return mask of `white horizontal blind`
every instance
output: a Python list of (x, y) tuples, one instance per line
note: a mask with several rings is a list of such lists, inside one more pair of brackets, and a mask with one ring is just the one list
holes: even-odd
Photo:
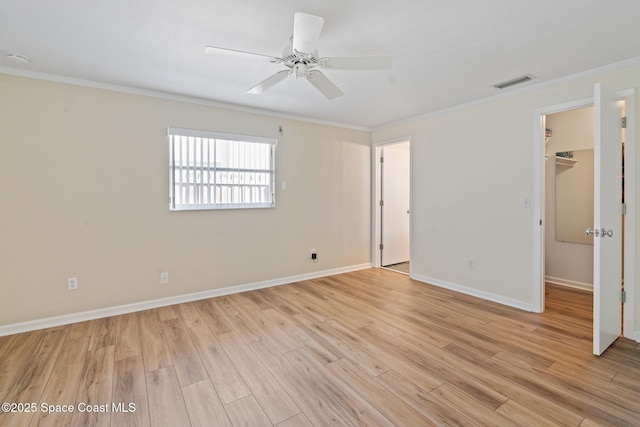
[(271, 138), (226, 134), (173, 128), (169, 128), (168, 133), (170, 144), (170, 210), (179, 210), (249, 208), (266, 208), (275, 206), (275, 147), (278, 140)]

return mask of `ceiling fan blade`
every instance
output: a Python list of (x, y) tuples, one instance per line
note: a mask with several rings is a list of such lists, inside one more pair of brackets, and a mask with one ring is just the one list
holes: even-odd
[(205, 46), (205, 53), (212, 54), (225, 53), (240, 54), (257, 56), (269, 59), (274, 62), (283, 62), (282, 58), (275, 57), (268, 55), (244, 51), (233, 49), (211, 46)]
[(319, 62), (321, 63), (324, 68), (342, 70), (388, 70), (392, 68), (392, 57), (388, 56), (370, 56), (368, 57), (333, 57), (321, 58)]
[(342, 91), (322, 73), (316, 70), (313, 70), (309, 72), (307, 77), (308, 81), (322, 93), (330, 100), (344, 95)]
[(293, 50), (304, 53), (313, 53), (315, 49), (316, 43), (320, 35), (324, 22), (324, 18), (299, 12), (294, 15)]
[(247, 91), (247, 93), (256, 94), (260, 94), (265, 92), (286, 78), (290, 74), (291, 70), (283, 70), (269, 77), (254, 87)]

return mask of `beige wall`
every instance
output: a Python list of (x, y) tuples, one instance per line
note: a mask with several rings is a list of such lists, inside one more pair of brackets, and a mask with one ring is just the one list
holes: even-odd
[[(593, 84), (599, 82), (614, 90), (636, 88), (636, 105), (640, 83), (640, 66), (635, 65), (608, 72), (604, 72), (503, 98), (499, 98), (476, 105), (471, 105), (374, 130), (372, 140), (378, 142), (411, 135), (413, 151), (413, 175), (412, 214), (413, 220), (412, 249), (412, 271), (418, 278), (455, 285), (526, 307), (534, 304), (533, 278), (534, 270), (533, 240), (538, 220), (534, 215), (534, 208), (524, 208), (524, 198), (533, 196), (534, 184), (533, 156), (534, 112), (541, 108), (593, 97)], [(636, 272), (635, 295), (635, 330), (640, 332), (640, 291)], [(475, 270), (466, 269), (466, 261), (475, 259)], [(640, 228), (636, 223), (636, 240)], [(640, 124), (637, 109), (635, 121)], [(628, 161), (639, 163), (637, 157)], [(639, 141), (637, 125), (635, 137)]]
[[(4, 75), (0, 75), (0, 143), (3, 149), (0, 158), (0, 325), (296, 275), (370, 262), (370, 133), (176, 101)], [(534, 209), (523, 207), (523, 199), (533, 197), (533, 111), (539, 108), (591, 97), (596, 81), (616, 90), (640, 87), (640, 66), (633, 66), (417, 119), (374, 130), (373, 141), (385, 141), (410, 136), (413, 142), (412, 270), (417, 277), (457, 285), (524, 306), (532, 304), (534, 214)], [(169, 126), (278, 137), (276, 206), (275, 210), (206, 212), (170, 212), (168, 208), (167, 145), (165, 134)], [(640, 331), (640, 286), (635, 282), (636, 331)], [(66, 291), (66, 277), (78, 276), (79, 290)], [(159, 286), (159, 272), (170, 272), (170, 285)], [(319, 261), (316, 265), (308, 259), (310, 247), (318, 249)], [(277, 135), (277, 125), (284, 125), (284, 136)], [(280, 191), (280, 181), (287, 180), (287, 191)], [(469, 259), (474, 259), (475, 269), (466, 269)], [(640, 224), (635, 224), (637, 241)]]
[[(0, 75), (0, 198), (0, 326), (8, 324), (292, 276), (370, 263), (370, 132), (366, 132), (158, 98), (5, 75)], [(170, 212), (168, 197), (168, 157), (167, 126), (273, 137), (279, 138), (276, 157), (276, 209)], [(78, 277), (79, 290), (67, 291), (67, 277)], [(159, 285), (159, 272), (170, 272), (170, 284)], [(309, 259), (309, 248), (317, 248), (319, 260), (316, 264)], [(280, 191), (283, 179), (287, 182), (287, 191)], [(283, 125), (284, 135), (278, 135), (278, 126)]]

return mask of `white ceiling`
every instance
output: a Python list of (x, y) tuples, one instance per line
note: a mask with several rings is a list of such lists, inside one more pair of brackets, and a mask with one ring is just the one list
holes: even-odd
[[(41, 73), (186, 96), (364, 128), (375, 127), (509, 91), (496, 89), (491, 85), (528, 73), (537, 79), (518, 87), (539, 83), (640, 56), (640, 0), (396, 0), (392, 1), (342, 0), (0, 0), (0, 72), (32, 74)], [(324, 17), (325, 24), (317, 46), (320, 56), (352, 56), (389, 55), (393, 57), (392, 71), (347, 71), (329, 70), (324, 73), (343, 90), (345, 96), (329, 101), (305, 80), (287, 79), (263, 95), (249, 95), (245, 91), (283, 67), (254, 56), (204, 54), (205, 44), (279, 56), (292, 35), (294, 13), (300, 11)], [(6, 56), (9, 52), (30, 58), (28, 65), (13, 64)]]

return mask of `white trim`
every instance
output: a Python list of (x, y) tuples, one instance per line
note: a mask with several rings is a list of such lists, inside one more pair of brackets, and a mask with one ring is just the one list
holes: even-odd
[(316, 119), (309, 117), (299, 116), (291, 114), (279, 113), (274, 111), (234, 104), (227, 103), (184, 95), (180, 95), (157, 91), (94, 81), (71, 77), (27, 70), (17, 69), (12, 67), (0, 66), (0, 74), (4, 74), (54, 82), (78, 86), (144, 96), (213, 107), (236, 111), (262, 115), (270, 117), (288, 119), (348, 129), (371, 132), (372, 128)]
[[(380, 151), (384, 146), (397, 144), (407, 142), (409, 143), (410, 168), (409, 175), (410, 194), (409, 198), (410, 224), (409, 226), (410, 250), (409, 258), (411, 262), (412, 252), (413, 208), (412, 204), (413, 198), (413, 179), (412, 175), (413, 167), (413, 147), (412, 136), (403, 137), (387, 140), (372, 142), (372, 168), (371, 199), (372, 203), (371, 218), (372, 235), (371, 244), (371, 254), (372, 266), (375, 268), (381, 268), (381, 260), (379, 247), (381, 239), (381, 228), (380, 207), (379, 203), (381, 194), (380, 179), (381, 172), (379, 159), (381, 154)], [(410, 271), (412, 267), (410, 262)]]
[[(275, 208), (275, 201), (276, 147), (278, 139), (251, 135), (242, 135), (200, 130), (175, 128), (168, 127), (167, 133), (169, 144), (169, 194), (171, 211), (209, 210)], [(235, 173), (256, 178), (255, 182), (230, 178)], [(232, 160), (224, 161), (215, 156), (231, 154)], [(222, 171), (222, 179), (218, 176)]]
[(411, 278), (421, 282), (461, 293), (497, 303), (522, 310), (530, 312), (534, 311), (532, 305), (522, 301), (504, 297), (504, 296), (482, 291), (464, 286), (443, 281), (436, 279), (418, 275), (412, 275)]
[(381, 225), (379, 201), (381, 197), (380, 178), (381, 171), (379, 158), (381, 154), (381, 144), (375, 144), (374, 142), (372, 151), (371, 186), (371, 219), (372, 217), (371, 226), (371, 254), (372, 266), (375, 268), (381, 268), (381, 256), (379, 246), (381, 239)]
[(530, 85), (499, 94), (481, 98), (477, 100), (440, 109), (435, 111), (372, 127), (359, 126), (282, 113), (256, 108), (210, 100), (183, 95), (178, 95), (164, 92), (106, 83), (53, 74), (20, 69), (0, 65), (0, 74), (4, 74), (55, 82), (131, 94), (140, 95), (226, 109), (243, 112), (261, 114), (265, 116), (295, 120), (362, 131), (374, 132), (385, 128), (445, 114), (451, 112), (489, 103), (498, 100), (588, 77), (613, 71), (640, 64), (640, 56), (554, 79)]
[(399, 120), (371, 128), (374, 132), (386, 128), (437, 116), (490, 103), (496, 101), (558, 85), (609, 72), (640, 64), (640, 56), (599, 67), (535, 84), (531, 84), (502, 93), (481, 98), (477, 100), (448, 107), (424, 114)]
[(345, 273), (371, 268), (371, 264), (361, 264), (287, 277), (211, 290), (169, 297), (123, 305), (76, 313), (23, 322), (0, 326), (0, 336), (10, 335), (25, 332), (107, 317), (194, 301), (271, 287)]
[(411, 142), (412, 138), (411, 136), (407, 136), (403, 137), (400, 137), (388, 140), (377, 141), (373, 141), (372, 144), (376, 147), (386, 145), (390, 145), (399, 144), (405, 142)]
[(545, 276), (545, 282), (557, 285), (573, 288), (581, 290), (593, 292), (593, 283), (587, 283), (569, 280), (550, 276)]
[(535, 110), (533, 114), (533, 191), (533, 256), (532, 301), (533, 311), (539, 313), (545, 312), (545, 291), (544, 287), (545, 273), (545, 206), (545, 163), (544, 116), (546, 115), (593, 105), (593, 97), (591, 97), (540, 108)]
[[(625, 147), (625, 157), (632, 160), (625, 162), (625, 193), (627, 212), (625, 218), (624, 245), (624, 282), (634, 285), (625, 287), (628, 302), (623, 305), (624, 311), (623, 336), (640, 342), (640, 331), (635, 330), (635, 284), (636, 244), (635, 227), (636, 181), (635, 100), (635, 89), (627, 89), (615, 92), (625, 101), (627, 124)], [(538, 225), (540, 220), (545, 218), (544, 201), (544, 184), (545, 169), (544, 158), (544, 124), (541, 118), (545, 115), (593, 105), (593, 97), (581, 99), (536, 109), (533, 116), (534, 124), (533, 128), (534, 194), (533, 201), (534, 207), (533, 276), (532, 290), (533, 294), (533, 312), (544, 312), (544, 281), (545, 275), (544, 256), (544, 234), (545, 224), (543, 219), (542, 227)]]
[(167, 136), (174, 136), (172, 135), (211, 139), (218, 139), (230, 141), (245, 142), (264, 144), (277, 145), (278, 141), (278, 138), (250, 135), (233, 134), (214, 131), (201, 130), (178, 128), (169, 127), (167, 130)]
[(533, 240), (532, 303), (533, 311), (537, 313), (543, 313), (545, 308), (544, 288), (543, 283), (545, 275), (544, 251), (545, 239), (545, 168), (545, 149), (544, 136), (545, 122), (544, 113), (535, 109), (533, 128), (534, 132), (533, 157), (533, 196), (532, 200), (533, 206), (532, 212)]
[(640, 331), (635, 331), (635, 316), (636, 308), (635, 290), (637, 285), (635, 277), (636, 243), (636, 190), (636, 148), (635, 131), (636, 127), (635, 88), (617, 92), (625, 101), (625, 114), (627, 118), (627, 125), (625, 133), (625, 201), (627, 208), (624, 223), (624, 269), (623, 274), (625, 286), (626, 300), (623, 313), (623, 336), (630, 339), (636, 336), (636, 341), (640, 342)]
[(19, 69), (12, 67), (0, 66), (0, 74), (4, 74), (55, 82), (131, 94), (140, 95), (226, 109), (243, 112), (260, 114), (271, 117), (289, 119), (355, 130), (373, 132), (389, 127), (437, 116), (451, 112), (489, 103), (498, 100), (550, 87), (588, 77), (613, 71), (640, 64), (640, 56), (554, 79), (530, 85), (499, 94), (481, 98), (477, 100), (444, 108), (431, 112), (372, 127), (360, 126), (311, 118), (256, 108), (210, 100), (183, 95), (178, 95), (164, 92), (94, 81), (48, 73)]

